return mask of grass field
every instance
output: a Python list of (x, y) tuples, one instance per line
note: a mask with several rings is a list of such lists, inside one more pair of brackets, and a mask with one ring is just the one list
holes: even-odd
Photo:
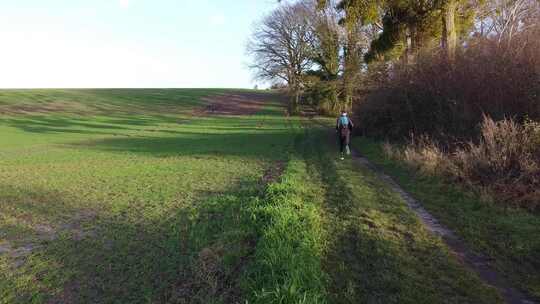
[[(276, 94), (262, 92), (199, 89), (195, 90), (46, 90), (0, 91), (0, 303), (499, 303), (500, 297), (452, 257), (442, 242), (428, 233), (401, 199), (367, 170), (348, 161), (336, 162), (333, 142), (329, 141), (327, 129), (304, 118), (286, 116)], [(213, 99), (232, 95), (256, 96), (265, 102), (256, 111), (243, 115), (217, 115), (203, 111)]]
[[(4, 112), (0, 120), (0, 217), (0, 236), (5, 246), (39, 247), (33, 250), (21, 267), (11, 271), (10, 259), (2, 259), (0, 289), (2, 303), (40, 301), (49, 295), (80, 296), (89, 301), (143, 301), (160, 298), (177, 283), (183, 256), (178, 250), (180, 239), (179, 228), (180, 212), (211, 197), (237, 194), (245, 189), (255, 189), (266, 169), (274, 162), (287, 159), (287, 146), (293, 141), (294, 129), (289, 126), (289, 121), (275, 115), (276, 105), (270, 102), (260, 115), (245, 117), (192, 117), (193, 108), (204, 104), (200, 97), (228, 92), (212, 90), (121, 90), (55, 91), (6, 91), (0, 93), (0, 112)], [(67, 285), (68, 294), (62, 294)]]

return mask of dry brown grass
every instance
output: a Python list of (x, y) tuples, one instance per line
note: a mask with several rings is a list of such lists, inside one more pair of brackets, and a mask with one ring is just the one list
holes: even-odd
[(218, 291), (220, 286), (220, 282), (223, 276), (222, 261), (224, 248), (221, 246), (215, 246), (213, 247), (209, 247), (203, 248), (199, 254), (195, 267), (196, 268), (195, 273), (199, 283), (212, 295), (215, 295)]
[(482, 195), (486, 200), (491, 200), (495, 196), (500, 202), (533, 210), (540, 208), (540, 123), (528, 121), (524, 124), (519, 124), (510, 118), (496, 121), (485, 115), (481, 127), (481, 137), (476, 141), (470, 141), (463, 145), (457, 145), (450, 151), (443, 149), (439, 143), (427, 136), (412, 139), (405, 148), (399, 149), (388, 144), (384, 144), (384, 150), (388, 157), (401, 160), (418, 171), (424, 174), (441, 176), (464, 184), (474, 189)]

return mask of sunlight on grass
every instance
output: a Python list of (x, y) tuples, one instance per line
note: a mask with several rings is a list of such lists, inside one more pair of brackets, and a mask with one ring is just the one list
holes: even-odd
[[(242, 189), (255, 187), (267, 167), (275, 161), (286, 158), (288, 146), (293, 140), (295, 132), (289, 125), (295, 121), (274, 115), (276, 105), (269, 94), (268, 106), (262, 114), (242, 117), (216, 116), (193, 116), (193, 109), (204, 105), (201, 97), (216, 94), (227, 94), (227, 90), (33, 90), (31, 91), (0, 91), (0, 149), (0, 215), (0, 239), (14, 246), (37, 246), (23, 264), (13, 269), (11, 258), (0, 259), (0, 285), (1, 303), (40, 302), (52, 294), (53, 298), (74, 297), (84, 302), (131, 302), (168, 297), (167, 293), (179, 282), (178, 273), (184, 271), (178, 240), (179, 214), (197, 203), (216, 196), (233, 195)], [(55, 108), (50, 106), (60, 100), (70, 106)], [(37, 112), (29, 113), (24, 104), (36, 105)]]

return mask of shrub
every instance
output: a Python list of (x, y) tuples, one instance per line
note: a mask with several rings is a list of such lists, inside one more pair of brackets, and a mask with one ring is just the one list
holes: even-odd
[(406, 137), (412, 132), (416, 134), (426, 134), (444, 140), (454, 137), (469, 139), (479, 134), (476, 126), (481, 122), (484, 113), (498, 120), (511, 116), (519, 122), (523, 122), (527, 116), (536, 120), (540, 120), (540, 41), (540, 30), (536, 29), (515, 39), (511, 48), (504, 48), (496, 42), (485, 38), (472, 39), (456, 54), (456, 58), (451, 64), (436, 52), (425, 51), (417, 55), (415, 63), (405, 66), (394, 65), (381, 72), (381, 66), (370, 67), (379, 78), (374, 86), (370, 84), (370, 90), (356, 106), (355, 112), (359, 114), (359, 126), (365, 133), (373, 136), (398, 139)]
[(341, 109), (342, 104), (340, 102), (338, 94), (338, 87), (336, 82), (322, 81), (318, 81), (309, 86), (305, 93), (305, 97), (308, 104), (312, 106), (316, 109), (318, 113), (326, 115), (334, 115), (338, 113)]
[(481, 137), (478, 143), (469, 142), (465, 148), (456, 150), (453, 159), (458, 169), (459, 178), (473, 185), (479, 185), (494, 191), (499, 199), (517, 205), (522, 205), (533, 209), (540, 206), (540, 159), (538, 155), (540, 146), (536, 140), (540, 134), (539, 124), (530, 122), (524, 126), (517, 124), (514, 120), (506, 119), (496, 122), (489, 117), (485, 117), (481, 127)]

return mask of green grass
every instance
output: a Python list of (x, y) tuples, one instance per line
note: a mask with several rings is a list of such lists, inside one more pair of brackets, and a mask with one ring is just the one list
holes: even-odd
[[(240, 91), (238, 90), (216, 89), (84, 89), (74, 90), (52, 89), (30, 90), (0, 90), (0, 100), (1, 112), (6, 113), (27, 109), (31, 111), (48, 109), (52, 112), (59, 111), (74, 114), (86, 113), (100, 114), (110, 114), (113, 109), (116, 117), (120, 114), (147, 113), (180, 112), (192, 109), (201, 104), (201, 98), (213, 95), (218, 95)], [(137, 124), (137, 118), (132, 120)]]
[(269, 186), (264, 197), (256, 202), (252, 210), (252, 217), (256, 218), (255, 226), (262, 236), (257, 244), (251, 271), (248, 275), (248, 288), (254, 292), (250, 303), (326, 303), (326, 276), (322, 268), (322, 259), (325, 235), (319, 212), (320, 206), (315, 195), (318, 190), (315, 183), (310, 182), (305, 161), (298, 159), (292, 159), (289, 164), (280, 183), (276, 183)]
[(424, 207), (445, 225), (455, 231), (471, 248), (492, 258), (495, 267), (508, 276), (515, 285), (529, 291), (534, 296), (540, 300), (540, 216), (521, 209), (507, 208), (494, 204), (482, 202), (479, 196), (434, 176), (425, 176), (418, 174), (403, 164), (385, 157), (380, 144), (364, 138), (357, 138), (353, 142), (362, 154), (381, 167), (385, 172), (394, 177), (403, 188), (421, 201)]
[[(0, 261), (0, 303), (42, 303), (52, 296), (73, 297), (76, 302), (135, 302), (162, 301), (170, 298), (181, 277), (189, 275), (189, 258), (201, 248), (189, 248), (188, 252), (180, 250), (179, 229), (186, 225), (181, 220), (189, 209), (197, 215), (197, 206), (208, 200), (245, 196), (244, 192), (257, 192), (263, 172), (275, 162), (286, 159), (288, 147), (295, 137), (294, 120), (275, 115), (280, 110), (270, 94), (267, 108), (260, 114), (242, 117), (193, 117), (194, 106), (204, 106), (201, 97), (229, 92), (213, 90), (54, 90), (50, 91), (2, 91), (0, 99), (4, 104), (0, 109), (5, 109), (19, 103), (54, 103), (60, 100), (69, 100), (69, 106), (51, 111), (37, 108), (31, 113), (9, 112), (0, 116), (0, 222), (1, 240), (15, 246), (30, 244), (43, 245), (34, 250), (22, 267), (14, 269), (10, 258), (2, 257)], [(57, 234), (54, 240), (43, 240), (43, 227)], [(93, 108), (82, 116), (72, 110), (89, 106)]]
[(194, 110), (205, 105), (205, 97), (233, 92), (229, 90), (127, 90), (13, 90), (0, 92), (0, 246), (19, 248), (38, 246), (23, 260), (0, 254), (0, 303), (397, 303), (498, 303), (497, 295), (456, 262), (442, 242), (427, 232), (401, 199), (367, 170), (348, 161), (338, 162), (334, 157), (338, 151), (327, 141), (328, 130), (301, 118), (284, 116), (276, 95), (268, 94), (268, 104), (253, 116), (194, 116)]
[(324, 268), (330, 277), (327, 291), (329, 303), (501, 303), (501, 299), (494, 290), (481, 283), (475, 274), (463, 268), (450, 253), (442, 241), (428, 232), (402, 199), (370, 171), (349, 159), (342, 161), (337, 159), (338, 151), (332, 134), (329, 147), (328, 131), (324, 130), (312, 136), (309, 159), (311, 175), (318, 177), (322, 186), (324, 201), (322, 212), (324, 226), (327, 230), (324, 264)]

